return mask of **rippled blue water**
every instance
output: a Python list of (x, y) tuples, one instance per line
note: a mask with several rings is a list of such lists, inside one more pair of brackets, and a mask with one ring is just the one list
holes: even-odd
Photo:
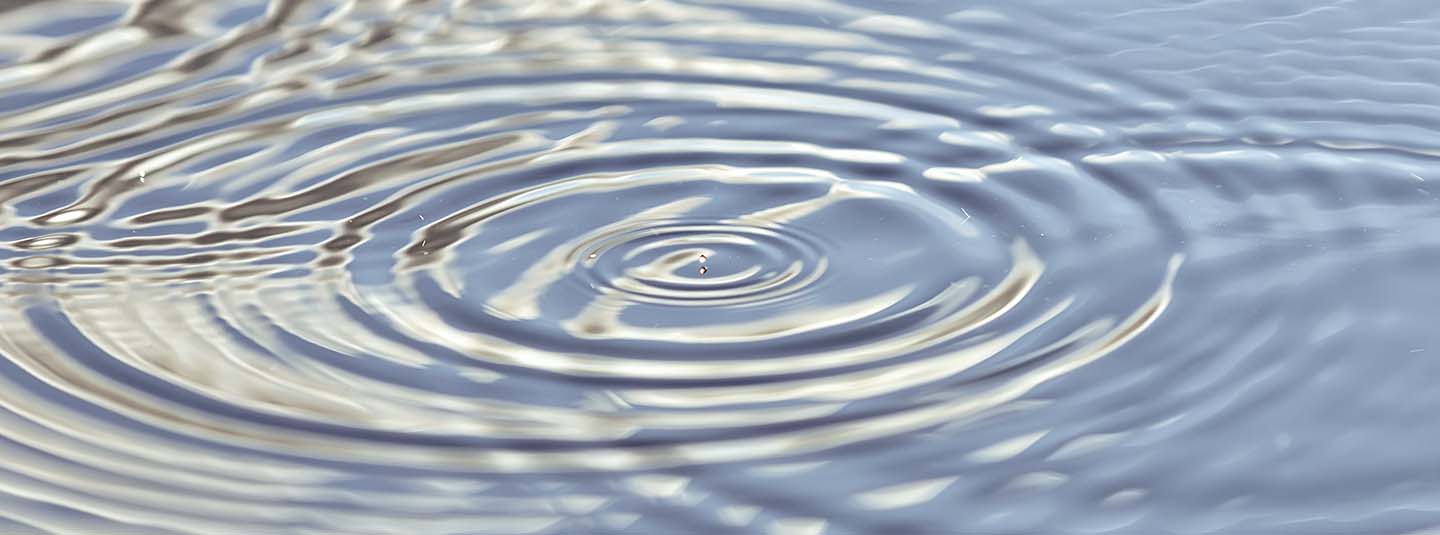
[(233, 534), (725, 533), (830, 534), (1151, 533), (1422, 533), (1440, 527), (1439, 391), (1440, 243), (1440, 4), (1420, 1), (1172, 1), (348, 0), (17, 0), (0, 4), (0, 534)]

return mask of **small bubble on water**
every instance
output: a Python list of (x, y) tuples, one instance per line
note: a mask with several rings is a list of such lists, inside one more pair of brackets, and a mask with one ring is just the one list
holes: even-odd
[(699, 274), (703, 276), (704, 275), (708, 272), (708, 268), (702, 265), (699, 269)]
[(702, 265), (708, 261), (708, 256), (704, 254), (700, 254), (699, 257), (699, 261)]

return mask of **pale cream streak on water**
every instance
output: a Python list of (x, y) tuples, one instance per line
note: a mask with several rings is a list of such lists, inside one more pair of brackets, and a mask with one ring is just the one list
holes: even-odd
[(808, 60), (870, 70), (913, 73), (945, 81), (944, 85), (936, 85), (936, 89), (957, 89), (952, 86), (957, 82), (973, 88), (985, 88), (997, 86), (996, 82), (961, 70), (925, 64), (903, 56), (874, 54), (845, 51), (824, 51), (807, 55)]
[(832, 86), (872, 91), (877, 91), (895, 94), (905, 94), (919, 96), (955, 99), (973, 99), (980, 98), (980, 94), (964, 91), (959, 91), (925, 83), (914, 83), (894, 82), (862, 78), (848, 78), (834, 81)]
[[(697, 255), (714, 255), (703, 249), (681, 250), (676, 256), (685, 260), (664, 264), (650, 264), (629, 268), (620, 276), (612, 278), (609, 283), (612, 287), (597, 289), (601, 294), (577, 316), (567, 321), (577, 328), (593, 314), (605, 324), (609, 325), (611, 313), (606, 311), (604, 307), (624, 306), (614, 300), (659, 303), (676, 306), (722, 306), (752, 302), (766, 298), (763, 291), (776, 287), (790, 286), (803, 287), (809, 280), (790, 283), (805, 271), (803, 263), (797, 260), (765, 281), (745, 288), (743, 293), (723, 286), (744, 281), (761, 274), (762, 266), (754, 266), (726, 275), (704, 276), (700, 279), (686, 278), (672, 271), (682, 267), (691, 267), (700, 263), (693, 260)], [(687, 284), (688, 288), (674, 289), (655, 287), (653, 282), (666, 282), (674, 284)], [(824, 271), (825, 264), (822, 260), (805, 278), (812, 280)], [(660, 272), (667, 264), (672, 270)], [(761, 293), (759, 298), (748, 294)], [(620, 292), (631, 292), (621, 297)], [(722, 289), (704, 289), (718, 286)]]
[(798, 462), (762, 465), (747, 469), (750, 473), (765, 477), (777, 478), (790, 477), (813, 471), (829, 464), (829, 461), (814, 461), (812, 462)]
[[(863, 187), (880, 188), (875, 185), (858, 186), (854, 183), (846, 181), (832, 183), (825, 195), (793, 203), (757, 210), (741, 216), (723, 221), (722, 224), (751, 225), (773, 228), (779, 228), (813, 214), (840, 202), (847, 200), (885, 198), (885, 196), (873, 190), (862, 189)], [(906, 188), (903, 190), (913, 195), (914, 191)]]
[(378, 526), (384, 534), (407, 535), (415, 533), (453, 533), (464, 532), (482, 534), (506, 535), (552, 531), (565, 519), (557, 515), (527, 515), (479, 514), (436, 516), (397, 519), (389, 517), (363, 518), (348, 518), (344, 516), (326, 517), (325, 519), (346, 533), (356, 530), (375, 530)]
[(680, 154), (696, 152), (709, 152), (733, 154), (787, 154), (810, 155), (831, 160), (865, 163), (900, 163), (906, 160), (903, 156), (885, 151), (858, 149), (836, 149), (808, 143), (759, 140), (737, 140), (713, 138), (672, 138), (663, 140), (636, 140), (618, 141), (562, 152), (556, 152), (544, 155), (537, 159), (537, 163), (551, 163), (558, 161), (590, 160), (599, 157), (668, 154)]
[(702, 39), (713, 42), (740, 42), (748, 44), (769, 44), (813, 48), (839, 49), (844, 48), (883, 49), (894, 49), (872, 38), (854, 33), (795, 25), (742, 22), (728, 22), (720, 24), (708, 23), (680, 23), (657, 28), (643, 27), (618, 28), (613, 35), (632, 37), (689, 39)]
[(976, 9), (964, 9), (950, 14), (946, 16), (946, 20), (965, 23), (1003, 23), (1011, 20), (1011, 18), (1003, 13), (988, 9), (978, 8)]
[(1045, 436), (1047, 432), (1037, 432), (1029, 434), (1011, 438), (974, 451), (966, 456), (968, 460), (981, 463), (994, 463), (1006, 461), (1020, 454)]
[(743, 526), (749, 524), (763, 509), (759, 506), (744, 504), (735, 504), (722, 507), (717, 511), (721, 521), (734, 526)]
[(485, 22), (536, 19), (594, 17), (601, 20), (629, 21), (634, 20), (659, 20), (674, 21), (697, 20), (727, 21), (740, 19), (741, 15), (730, 10), (728, 5), (723, 8), (708, 8), (667, 0), (652, 0), (641, 2), (536, 2), (529, 0), (502, 0), (495, 3), (512, 6), (510, 11), (502, 10), (488, 18)]
[[(253, 153), (195, 172), (183, 173), (184, 188), (189, 189), (198, 185), (205, 186), (216, 184), (224, 184), (221, 189), (239, 188), (239, 177), (248, 177), (254, 173), (250, 170), (257, 166), (262, 165), (267, 160), (272, 160), (280, 156), (283, 151), (279, 146), (273, 145), (269, 142), (252, 141), (244, 146), (243, 149), (254, 149)], [(237, 147), (227, 147), (233, 150)]]
[(1143, 489), (1133, 488), (1118, 491), (1106, 497), (1101, 501), (1101, 505), (1108, 506), (1121, 506), (1128, 505), (1145, 498), (1150, 493)]
[(865, 32), (913, 37), (920, 37), (938, 39), (952, 37), (957, 35), (952, 29), (917, 19), (893, 15), (869, 15), (845, 24), (844, 28)]
[(897, 484), (866, 491), (851, 497), (852, 502), (863, 508), (871, 510), (881, 510), (898, 509), (927, 503), (934, 499), (958, 480), (958, 476), (951, 476)]
[[(631, 46), (627, 49), (598, 52), (571, 51), (543, 56), (546, 62), (538, 63), (533, 59), (496, 59), (485, 62), (486, 70), (495, 74), (537, 74), (583, 71), (610, 72), (620, 69), (642, 70), (657, 73), (729, 78), (788, 84), (817, 83), (826, 81), (834, 76), (830, 69), (817, 66), (805, 66), (749, 60), (732, 60), (721, 58), (698, 58), (673, 56), (668, 49), (658, 44), (652, 47)], [(422, 54), (408, 53), (390, 60), (399, 61), (452, 58), (458, 66), (467, 56), (456, 51), (438, 54), (435, 49)], [(443, 68), (445, 63), (430, 68), (436, 70)]]
[(607, 529), (621, 530), (625, 530), (629, 529), (642, 518), (642, 515), (635, 513), (607, 513), (600, 517), (602, 523)]
[(623, 485), (631, 491), (639, 495), (650, 498), (675, 498), (682, 494), (688, 485), (692, 483), (691, 479), (687, 477), (662, 474), (648, 474), (629, 477), (624, 480)]
[(958, 167), (933, 167), (923, 171), (923, 176), (929, 179), (954, 182), (971, 183), (977, 183), (983, 181), (986, 177), (985, 173), (978, 169)]
[(1029, 171), (1039, 169), (1039, 165), (1033, 160), (1022, 157), (1017, 158), (1003, 162), (981, 166), (978, 170), (981, 174), (988, 176), (996, 174), (1025, 171)]
[(497, 255), (502, 255), (529, 244), (551, 233), (551, 229), (538, 229), (520, 235), (495, 245), (486, 251), (488, 254)]
[(1003, 118), (1013, 118), (1054, 115), (1055, 111), (1047, 107), (1036, 105), (1022, 105), (1020, 106), (982, 106), (977, 109), (977, 112), (990, 117)]
[(1116, 443), (1125, 438), (1126, 433), (1098, 433), (1078, 437), (1066, 443), (1054, 451), (1047, 459), (1053, 461), (1072, 459), (1100, 451)]
[[(623, 278), (631, 280), (649, 280), (674, 283), (691, 281), (701, 285), (715, 285), (719, 282), (726, 283), (745, 279), (747, 276), (757, 274), (760, 268), (756, 265), (731, 275), (727, 278), (699, 279), (676, 276), (674, 272), (680, 268), (705, 263), (709, 255), (713, 255), (715, 251), (700, 249), (680, 249), (661, 256), (648, 263), (632, 267), (626, 269)], [(728, 243), (751, 246), (756, 245), (753, 240), (725, 235), (707, 234), (698, 234), (681, 238), (653, 241), (649, 245), (655, 246), (670, 246), (682, 244), (688, 241), (701, 243), (712, 239), (717, 243)], [(637, 255), (645, 252), (646, 247), (642, 246), (631, 250), (624, 255), (624, 260), (630, 260)]]
[(943, 143), (957, 146), (999, 150), (1003, 151), (1015, 142), (1010, 135), (1002, 132), (985, 130), (949, 130), (939, 134), (938, 140)]
[[(725, 244), (745, 246), (756, 246), (757, 242), (751, 238), (744, 236), (720, 233), (721, 227), (708, 227), (711, 233), (683, 235), (671, 238), (655, 239), (634, 247), (627, 251), (622, 259), (628, 261), (649, 251), (679, 246), (696, 245), (697, 247), (684, 250), (683, 254), (688, 257), (683, 260), (689, 263), (705, 263), (710, 255), (714, 255), (716, 251), (697, 246), (705, 244)], [(632, 276), (637, 276), (642, 272), (648, 276), (664, 276), (667, 271), (662, 265), (657, 269), (633, 268)], [(663, 264), (672, 270), (682, 264), (667, 261)], [(706, 227), (687, 227), (699, 230), (708, 228)], [(682, 254), (676, 251), (676, 255)]]
[[(844, 3), (827, 0), (793, 0), (785, 3), (783, 7), (788, 11), (813, 14), (828, 17), (837, 20), (845, 20), (867, 16), (877, 12)], [(740, 6), (770, 9), (777, 5), (768, 0), (696, 0), (699, 4), (710, 5)]]
[(1157, 152), (1146, 150), (1125, 150), (1120, 152), (1085, 155), (1082, 159), (1085, 163), (1100, 165), (1129, 164), (1142, 163), (1160, 163), (1166, 161), (1166, 156)]
[(822, 535), (826, 530), (828, 523), (825, 519), (804, 517), (783, 517), (770, 522), (769, 533), (776, 535)]
[(1027, 491), (1051, 489), (1061, 486), (1071, 478), (1067, 475), (1052, 471), (1039, 471), (1022, 474), (1013, 478), (1005, 484), (1001, 491)]

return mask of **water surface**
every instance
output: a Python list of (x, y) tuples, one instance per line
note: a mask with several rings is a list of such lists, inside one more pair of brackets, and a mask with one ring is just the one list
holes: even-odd
[(1440, 526), (1439, 410), (1440, 224), (1440, 4), (1422, 1), (1024, 0), (845, 2), (828, 0), (152, 1), (0, 2), (0, 532), (193, 534), (766, 533), (1409, 533)]

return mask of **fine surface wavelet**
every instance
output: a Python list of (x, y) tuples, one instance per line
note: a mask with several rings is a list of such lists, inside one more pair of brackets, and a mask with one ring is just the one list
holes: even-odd
[(956, 532), (1402, 532), (1440, 524), (1421, 418), (1434, 407), (1436, 286), (1425, 281), (1440, 264), (1439, 119), (1431, 102), (1440, 8), (1415, 3), (1193, 2), (1138, 8), (1126, 2), (762, 2), (749, 0), (65, 1), (0, 4), (0, 371), (0, 531), (194, 533), (928, 533), (943, 525)]

